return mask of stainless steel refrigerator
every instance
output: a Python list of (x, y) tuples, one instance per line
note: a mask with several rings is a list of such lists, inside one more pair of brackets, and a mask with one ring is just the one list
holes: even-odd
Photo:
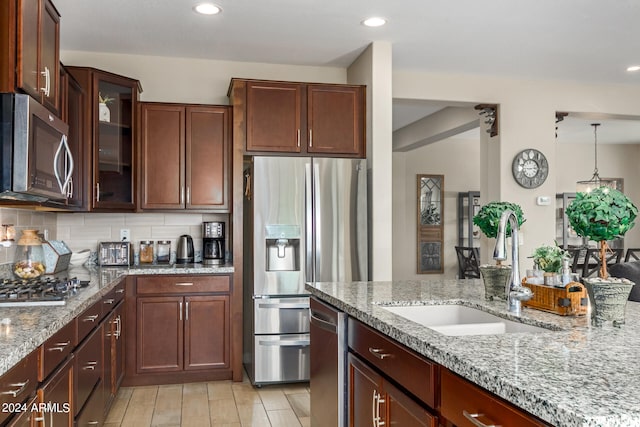
[(251, 382), (258, 385), (271, 383), (309, 381), (309, 298), (304, 286), (306, 282), (331, 282), (367, 280), (367, 183), (366, 161), (359, 159), (284, 157), (253, 157), (245, 163), (246, 187), (244, 205), (244, 364)]

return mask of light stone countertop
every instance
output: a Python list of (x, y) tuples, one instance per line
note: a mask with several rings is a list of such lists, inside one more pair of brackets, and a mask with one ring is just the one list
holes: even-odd
[[(120, 279), (128, 275), (171, 274), (230, 274), (234, 272), (232, 265), (212, 266), (206, 266), (199, 264), (188, 264), (180, 267), (144, 267), (140, 266), (124, 267), (76, 267), (57, 274), (69, 277), (76, 277), (82, 280), (90, 280), (89, 286), (80, 289), (77, 295), (71, 298), (62, 306), (0, 307), (0, 365), (0, 375), (4, 374), (21, 360), (43, 343), (57, 331), (100, 299), (119, 283)], [(11, 277), (10, 268), (0, 269), (0, 278)], [(3, 324), (8, 321), (9, 325)]]
[(506, 302), (485, 300), (482, 281), (478, 279), (463, 280), (327, 283), (307, 283), (307, 291), (397, 341), (547, 422), (558, 427), (593, 426), (610, 427), (627, 427), (640, 426), (640, 303), (627, 302), (626, 323), (621, 329), (610, 326), (599, 328), (591, 327), (588, 316), (570, 317), (524, 308), (520, 320), (526, 323), (563, 329), (539, 333), (512, 333), (500, 335), (468, 336), (447, 336), (405, 319), (381, 308), (380, 304), (402, 305), (455, 303), (483, 309), (502, 316), (514, 319), (506, 310)]

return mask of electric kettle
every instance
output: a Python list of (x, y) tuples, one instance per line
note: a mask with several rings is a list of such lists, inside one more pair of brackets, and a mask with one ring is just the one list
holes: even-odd
[(194, 251), (193, 240), (191, 236), (187, 235), (181, 235), (177, 240), (176, 263), (181, 264), (190, 263), (194, 263)]

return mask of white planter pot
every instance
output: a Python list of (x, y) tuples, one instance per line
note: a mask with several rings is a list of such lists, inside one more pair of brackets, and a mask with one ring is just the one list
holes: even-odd
[(110, 111), (108, 107), (105, 103), (99, 103), (99, 121), (106, 122), (110, 122)]

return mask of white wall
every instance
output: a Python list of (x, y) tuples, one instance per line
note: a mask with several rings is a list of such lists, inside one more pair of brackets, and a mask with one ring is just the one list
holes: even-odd
[[(556, 185), (558, 171), (566, 165), (567, 158), (556, 156), (555, 127), (555, 111), (609, 113), (640, 116), (640, 87), (636, 85), (611, 85), (581, 84), (565, 81), (521, 80), (475, 75), (438, 74), (396, 70), (393, 74), (393, 98), (483, 103), (497, 103), (500, 108), (500, 148), (494, 159), (495, 163), (493, 167), (500, 171), (499, 192), (500, 199), (517, 203), (527, 212), (527, 222), (524, 229), (525, 238), (520, 252), (524, 254), (531, 253), (535, 247), (553, 240), (555, 232), (555, 206), (539, 206), (535, 204), (536, 197), (541, 195), (554, 197), (558, 189)], [(529, 147), (538, 149), (546, 155), (550, 166), (549, 176), (546, 182), (536, 189), (525, 190), (514, 181), (511, 172), (511, 162), (517, 152)], [(586, 166), (591, 171), (593, 163), (591, 159)], [(480, 171), (485, 176), (488, 171)]]
[(66, 65), (85, 66), (101, 69), (139, 80), (144, 91), (139, 98), (143, 101), (218, 104), (228, 104), (227, 92), (231, 77), (330, 83), (346, 83), (346, 70), (342, 68), (297, 66), (243, 62), (220, 61), (197, 59), (179, 58), (72, 51), (61, 51), (61, 62)]
[[(454, 247), (457, 245), (457, 192), (479, 191), (480, 187), (480, 141), (472, 139), (457, 139), (453, 137), (407, 152), (393, 152), (393, 280), (419, 279), (455, 278), (457, 273), (457, 261)], [(444, 174), (444, 271), (444, 275), (424, 274), (417, 274), (417, 174)]]
[[(457, 244), (457, 192), (480, 191), (480, 141), (452, 137), (408, 152), (393, 153), (393, 279), (414, 279), (455, 278), (457, 273), (457, 261), (454, 248)], [(443, 275), (432, 275), (416, 274), (416, 235), (417, 223), (416, 174), (445, 174), (444, 239), (444, 261), (445, 271)], [(600, 144), (598, 151), (598, 164), (601, 176), (623, 178), (625, 185), (625, 194), (640, 206), (640, 169), (637, 165), (640, 158), (640, 144)], [(556, 144), (555, 156), (559, 159), (556, 183), (557, 192), (575, 192), (575, 181), (591, 178), (593, 170), (593, 146), (588, 144)], [(538, 234), (548, 234), (546, 229), (530, 219), (529, 212), (525, 210), (526, 222), (522, 229), (525, 240)], [(625, 247), (640, 247), (640, 225), (627, 233), (625, 240)], [(530, 252), (521, 252), (521, 268), (525, 269), (532, 266), (531, 260), (527, 258)], [(553, 244), (554, 236), (543, 243)], [(550, 209), (555, 209), (553, 194)]]

